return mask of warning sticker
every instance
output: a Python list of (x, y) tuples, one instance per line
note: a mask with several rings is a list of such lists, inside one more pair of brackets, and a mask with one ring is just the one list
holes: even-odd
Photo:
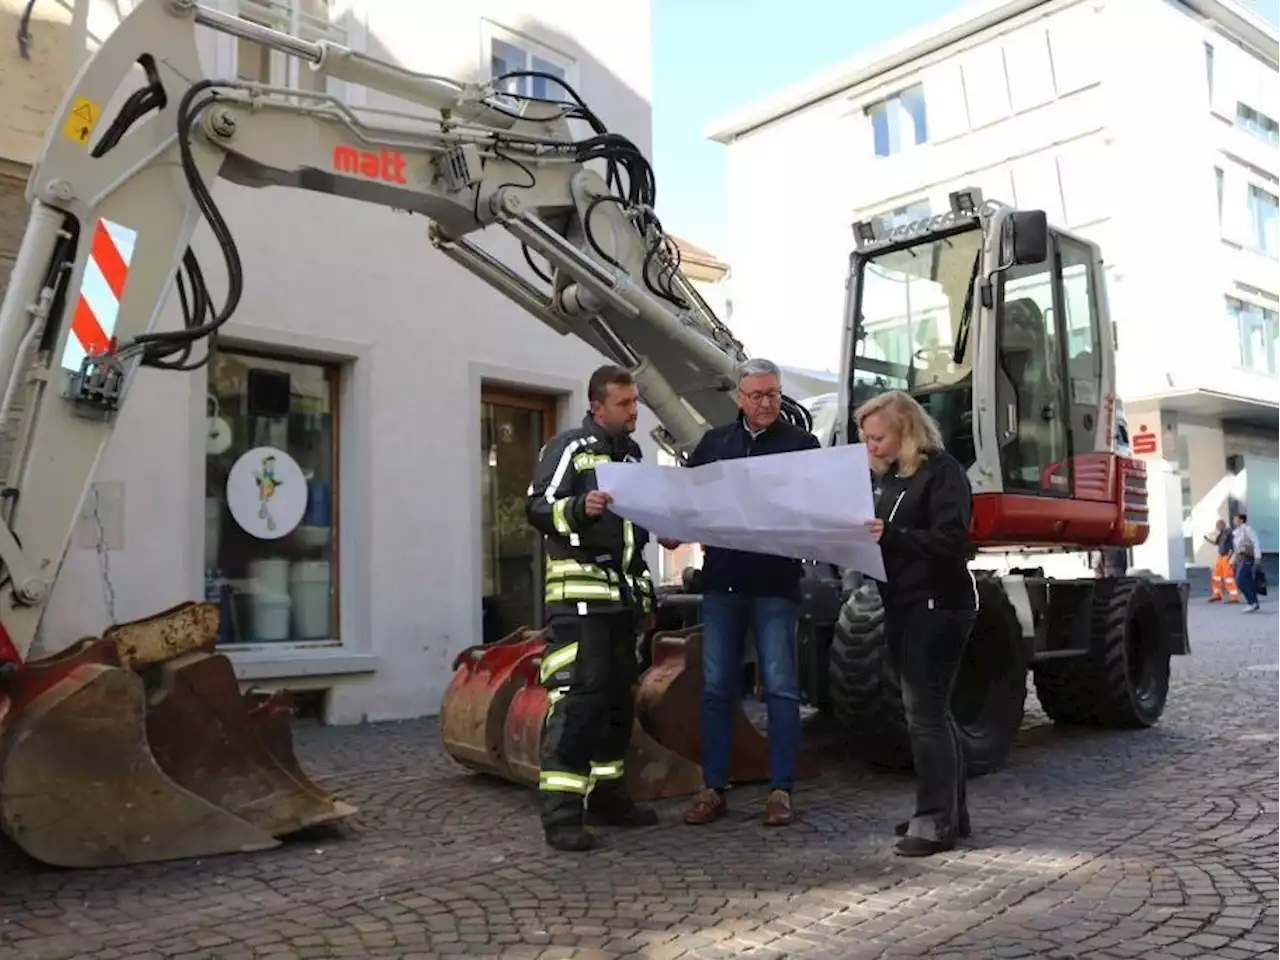
[(100, 114), (100, 105), (83, 97), (76, 97), (63, 127), (63, 132), (66, 137), (78, 143), (87, 144), (94, 126)]

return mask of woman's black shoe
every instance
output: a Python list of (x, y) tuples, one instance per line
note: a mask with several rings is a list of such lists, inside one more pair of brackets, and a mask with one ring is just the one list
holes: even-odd
[[(967, 813), (961, 815), (957, 837), (962, 838), (968, 838), (971, 834), (971, 825), (969, 817)], [(905, 837), (909, 827), (909, 821), (904, 821), (896, 824), (894, 828), (895, 835), (899, 837)]]
[(906, 857), (924, 857), (954, 849), (955, 843), (947, 843), (917, 837), (903, 836), (895, 846), (895, 851), (898, 855)]

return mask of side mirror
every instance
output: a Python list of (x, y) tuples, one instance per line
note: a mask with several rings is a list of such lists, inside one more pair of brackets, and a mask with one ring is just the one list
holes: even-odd
[(1048, 235), (1047, 218), (1044, 211), (1033, 210), (1015, 212), (1009, 220), (1009, 257), (1010, 265), (1030, 265), (1044, 262), (1048, 255)]

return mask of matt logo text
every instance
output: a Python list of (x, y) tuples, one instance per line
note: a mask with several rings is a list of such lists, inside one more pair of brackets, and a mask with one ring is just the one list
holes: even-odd
[(333, 157), (333, 168), (339, 172), (394, 183), (403, 184), (407, 182), (404, 173), (405, 158), (399, 151), (382, 148), (379, 152), (363, 151), (347, 146), (339, 145), (334, 148)]

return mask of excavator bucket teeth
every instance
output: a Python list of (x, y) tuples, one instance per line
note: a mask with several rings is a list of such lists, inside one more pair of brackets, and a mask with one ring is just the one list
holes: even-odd
[[(636, 700), (637, 719), (648, 734), (669, 751), (696, 764), (701, 764), (702, 635), (698, 627), (656, 634), (653, 641), (653, 664), (642, 677)], [(733, 743), (729, 766), (729, 780), (742, 783), (766, 781), (769, 777), (769, 752), (766, 738), (750, 721), (739, 705), (734, 714)], [(816, 775), (812, 762), (803, 757), (798, 761), (797, 778), (806, 779)]]
[(336, 805), (312, 784), (300, 782), (281, 765), (259, 737), (242, 700), (233, 668), (225, 656), (196, 652), (158, 665), (159, 686), (147, 705), (147, 733), (156, 762), (174, 782), (230, 812), (271, 836), (279, 837), (351, 814), (355, 809)]
[(245, 703), (249, 719), (260, 741), (274, 759), (297, 783), (314, 796), (327, 803), (331, 804), (342, 818), (357, 813), (357, 808), (334, 798), (320, 787), (302, 770), (293, 748), (292, 735), (292, 722), (294, 714), (292, 699), (287, 691), (277, 691), (267, 696), (247, 695)]
[[(77, 868), (113, 866), (267, 849), (279, 844), (269, 833), (174, 783), (158, 766), (148, 746), (143, 679), (130, 671), (92, 660), (104, 656), (102, 642), (84, 645), (79, 653), (84, 662), (74, 663), (69, 655), (58, 658), (66, 671), (41, 688), (28, 687), (25, 675), (9, 684), (14, 706), (6, 718), (0, 745), (0, 820), (7, 834), (31, 856), (50, 865)], [(39, 663), (23, 669), (39, 682)]]
[[(446, 752), (458, 762), (472, 770), (518, 780), (524, 779), (507, 768), (510, 760), (503, 743), (505, 721), (517, 693), (537, 678), (529, 673), (531, 662), (545, 650), (546, 632), (522, 628), (493, 643), (467, 648), (454, 659), (455, 674), (442, 699), (439, 715), (441, 734)], [(537, 782), (537, 769), (535, 765), (532, 782)]]

